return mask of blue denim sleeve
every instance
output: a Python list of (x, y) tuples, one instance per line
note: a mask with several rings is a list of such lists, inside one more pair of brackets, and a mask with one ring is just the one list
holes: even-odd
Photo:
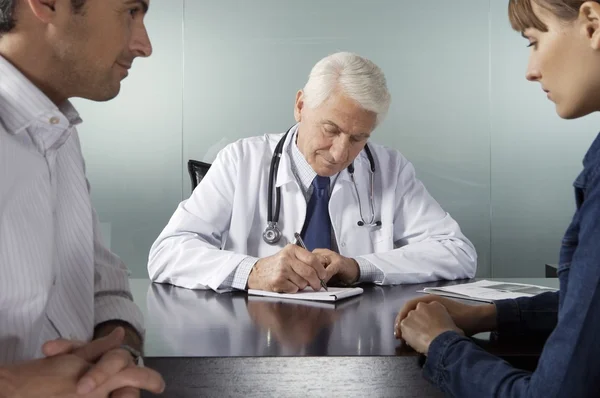
[[(449, 395), (457, 397), (598, 397), (600, 388), (597, 382), (600, 371), (600, 287), (600, 214), (600, 185), (596, 174), (588, 187), (585, 200), (580, 208), (580, 223), (577, 248), (574, 252), (570, 266), (561, 272), (569, 272), (565, 285), (561, 285), (561, 303), (556, 326), (546, 342), (535, 373), (531, 373), (516, 369), (503, 360), (485, 352), (469, 340), (453, 332), (443, 333), (431, 343), (424, 369), (424, 376)], [(518, 321), (512, 323), (518, 328), (528, 329), (528, 322)]]
[(538, 335), (546, 337), (553, 331), (557, 324), (557, 320), (559, 301), (559, 292), (550, 292), (531, 297), (527, 297), (511, 300), (500, 300), (495, 302), (497, 314), (497, 333), (500, 338), (509, 336), (513, 338), (516, 336), (534, 336)]

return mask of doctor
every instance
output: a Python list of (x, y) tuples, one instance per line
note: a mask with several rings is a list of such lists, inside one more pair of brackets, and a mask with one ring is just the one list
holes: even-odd
[[(151, 280), (194, 289), (213, 289), (219, 292), (250, 288), (281, 292), (295, 292), (308, 286), (320, 290), (320, 279), (329, 284), (352, 284), (366, 282), (381, 284), (415, 283), (443, 279), (471, 278), (476, 274), (476, 251), (457, 224), (430, 195), (415, 175), (414, 167), (398, 151), (367, 142), (388, 111), (390, 98), (383, 72), (370, 61), (352, 53), (337, 53), (323, 59), (314, 66), (306, 86), (297, 93), (294, 112), (297, 124), (285, 133), (243, 139), (229, 145), (220, 152), (209, 171), (188, 200), (182, 202), (152, 247), (149, 256), (148, 270)], [(308, 250), (296, 245), (295, 233), (300, 234)]]

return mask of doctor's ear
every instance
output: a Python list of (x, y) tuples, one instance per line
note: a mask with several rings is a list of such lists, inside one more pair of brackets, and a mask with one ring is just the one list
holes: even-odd
[(300, 122), (302, 118), (302, 110), (304, 107), (304, 94), (302, 90), (299, 90), (296, 96), (296, 100), (294, 110), (294, 115), (296, 122)]

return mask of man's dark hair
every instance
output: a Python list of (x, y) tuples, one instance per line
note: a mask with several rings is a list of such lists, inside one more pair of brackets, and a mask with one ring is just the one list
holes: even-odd
[[(17, 0), (0, 0), (0, 36), (5, 33), (10, 32), (16, 26), (16, 21), (14, 17), (14, 13)], [(87, 0), (71, 0), (72, 8), (75, 13), (79, 13)]]

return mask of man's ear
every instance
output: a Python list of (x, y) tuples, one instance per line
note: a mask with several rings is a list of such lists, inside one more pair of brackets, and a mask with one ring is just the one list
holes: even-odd
[(593, 1), (588, 1), (581, 5), (579, 15), (579, 21), (582, 27), (582, 32), (590, 42), (590, 46), (595, 50), (600, 50), (600, 3)]
[(296, 97), (296, 100), (294, 110), (294, 115), (296, 122), (300, 122), (302, 117), (302, 110), (304, 107), (304, 94), (302, 90), (298, 90)]
[[(56, 16), (57, 8), (65, 6), (61, 3), (66, 3), (70, 0), (26, 0), (24, 5), (28, 7), (36, 18), (40, 20), (40, 22), (46, 23), (50, 23)], [(69, 8), (72, 5), (67, 4)]]

